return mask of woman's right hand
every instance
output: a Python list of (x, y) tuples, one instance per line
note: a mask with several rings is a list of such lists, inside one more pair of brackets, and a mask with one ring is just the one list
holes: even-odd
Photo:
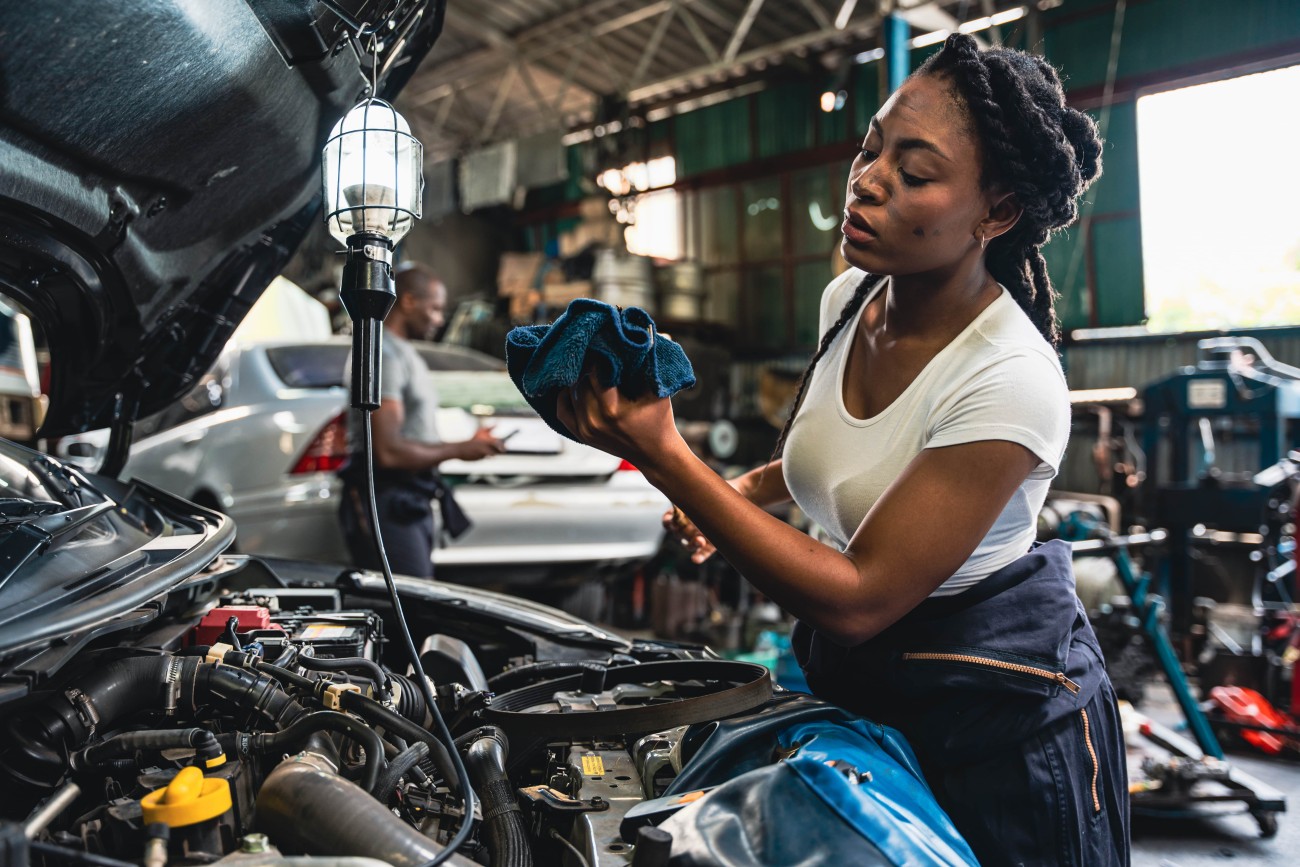
[(663, 526), (668, 533), (675, 538), (683, 550), (689, 553), (692, 562), (698, 564), (703, 563), (716, 552), (716, 548), (701, 532), (691, 519), (674, 505), (663, 516)]

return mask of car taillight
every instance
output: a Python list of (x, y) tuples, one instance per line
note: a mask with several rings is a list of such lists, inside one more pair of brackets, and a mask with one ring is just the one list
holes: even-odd
[(616, 472), (639, 472), (639, 470), (631, 463), (625, 459), (622, 459), (616, 469)]
[(347, 415), (346, 411), (332, 418), (313, 438), (290, 471), (290, 475), (305, 474), (319, 472), (332, 472), (340, 468), (348, 457), (347, 434)]

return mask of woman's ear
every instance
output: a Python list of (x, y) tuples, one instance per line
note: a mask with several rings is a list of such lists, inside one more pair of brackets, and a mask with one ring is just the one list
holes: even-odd
[(1017, 223), (1022, 213), (1023, 209), (1014, 193), (1008, 192), (999, 195), (992, 203), (984, 220), (982, 220), (975, 234), (990, 241), (1011, 230)]

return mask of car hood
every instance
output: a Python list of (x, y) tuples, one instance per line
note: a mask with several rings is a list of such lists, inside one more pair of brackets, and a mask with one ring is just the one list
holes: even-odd
[[(0, 15), (0, 289), (33, 312), (49, 343), (51, 362), (45, 437), (108, 426), (115, 418), (148, 415), (176, 399), (208, 368), (249, 308), (295, 250), (319, 210), (320, 152), (331, 126), (365, 93), (371, 63), (338, 14), (315, 0), (76, 0), (64, 3), (19, 4)], [(439, 35), (442, 5), (436, 0), (336, 0), (329, 6), (389, 34), (378, 50), (379, 96), (390, 97), (400, 89)]]

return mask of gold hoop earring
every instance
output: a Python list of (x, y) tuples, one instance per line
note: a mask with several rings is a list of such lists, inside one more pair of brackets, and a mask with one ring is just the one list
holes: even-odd
[(982, 232), (980, 236), (981, 244), (981, 249), (982, 251), (986, 249), (988, 241), (987, 236)]

